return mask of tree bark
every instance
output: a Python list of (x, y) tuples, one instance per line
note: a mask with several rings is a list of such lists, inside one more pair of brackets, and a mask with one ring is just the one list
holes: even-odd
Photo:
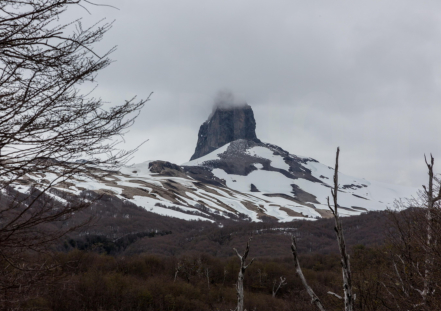
[(249, 244), (251, 240), (251, 237), (247, 243), (246, 249), (243, 255), (240, 255), (238, 251), (234, 248), (235, 251), (240, 260), (241, 265), (240, 268), (238, 276), (238, 280), (236, 286), (238, 302), (237, 303), (236, 311), (244, 311), (244, 290), (243, 283), (245, 271), (253, 262), (254, 258), (252, 259), (248, 265), (246, 265), (246, 261), (250, 248)]

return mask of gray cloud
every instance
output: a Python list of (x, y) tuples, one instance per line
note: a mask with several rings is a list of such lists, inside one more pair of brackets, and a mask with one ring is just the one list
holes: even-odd
[(225, 88), (218, 91), (214, 97), (212, 110), (210, 114), (207, 119), (207, 120), (211, 119), (217, 108), (224, 109), (229, 109), (237, 107), (242, 107), (246, 105), (247, 103), (243, 100), (236, 97), (231, 90)]
[(247, 0), (239, 1), (189, 0), (115, 1), (107, 1), (119, 7), (120, 11), (99, 7), (91, 7), (91, 17), (82, 10), (69, 11), (67, 16), (84, 15), (84, 26), (104, 17), (117, 22), (96, 51), (104, 51), (117, 43), (118, 49), (113, 56), (117, 61), (98, 76), (99, 86), (94, 94), (117, 105), (135, 94), (145, 98), (151, 91), (155, 93), (126, 139), (127, 148), (146, 138), (150, 139), (135, 156), (134, 161), (162, 159), (178, 163), (187, 161), (195, 149), (199, 126), (211, 114), (214, 94), (225, 86), (234, 90), (236, 96), (253, 107), (257, 124), (257, 135), (261, 140), (277, 144), (295, 154), (310, 156), (332, 166), (336, 146), (342, 147), (342, 171), (351, 175), (392, 183), (418, 186), (427, 180), (423, 155), (432, 152), (436, 158), (435, 168), (441, 166), (440, 122), (441, 106), (441, 1), (386, 0), (382, 1), (329, 1)]
[(218, 91), (215, 97), (214, 96), (214, 101), (213, 110), (218, 109), (216, 108), (227, 109), (237, 107), (241, 107), (246, 105), (245, 101), (236, 97), (231, 90), (225, 89), (221, 89), (223, 90)]

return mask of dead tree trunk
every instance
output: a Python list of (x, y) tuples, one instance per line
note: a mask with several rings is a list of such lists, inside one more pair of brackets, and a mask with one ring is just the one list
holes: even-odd
[(210, 270), (207, 266), (205, 269), (205, 273), (207, 280), (207, 286), (209, 290), (210, 288), (210, 280), (209, 276)]
[(430, 165), (427, 161), (425, 156), (425, 161), (429, 171), (429, 179), (428, 190), (423, 184), (424, 191), (427, 198), (427, 210), (426, 215), (427, 227), (426, 250), (425, 267), (423, 283), (423, 289), (421, 293), (423, 300), (424, 305), (430, 305), (430, 296), (434, 293), (433, 282), (433, 264), (434, 260), (433, 255), (431, 250), (434, 244), (436, 244), (436, 237), (433, 236), (433, 214), (435, 206), (435, 203), (441, 199), (441, 186), (436, 197), (433, 196), (433, 182), (434, 176), (433, 172), (434, 160), (433, 156), (431, 154), (431, 158)]
[(250, 249), (249, 244), (251, 240), (251, 237), (247, 243), (246, 249), (243, 255), (240, 255), (236, 248), (232, 248), (236, 251), (236, 253), (240, 260), (241, 265), (240, 268), (238, 276), (238, 280), (236, 286), (238, 302), (235, 310), (238, 311), (244, 311), (244, 292), (243, 283), (245, 270), (251, 265), (254, 260), (254, 257), (247, 266), (246, 263), (245, 263)]
[(332, 208), (330, 203), (329, 196), (327, 199), (328, 206), (332, 213), (334, 217), (335, 221), (335, 230), (339, 247), (341, 259), (343, 282), (344, 297), (345, 311), (354, 311), (354, 296), (352, 290), (352, 282), (350, 266), (350, 258), (346, 251), (346, 247), (345, 242), (342, 225), (338, 213), (338, 204), (337, 200), (338, 190), (338, 168), (339, 148), (337, 148), (336, 157), (335, 169), (334, 174), (334, 186), (331, 192), (333, 198), (334, 208)]
[(179, 272), (182, 267), (182, 263), (179, 261), (178, 260), (177, 267), (175, 269), (174, 281), (175, 283)]
[[(344, 298), (332, 292), (327, 292), (330, 294), (340, 299), (344, 299), (345, 311), (353, 311), (354, 307), (355, 295), (353, 295), (352, 286), (352, 282), (350, 266), (350, 258), (346, 251), (346, 247), (344, 238), (342, 225), (338, 213), (338, 205), (337, 201), (338, 187), (338, 168), (339, 148), (337, 148), (336, 157), (336, 162), (334, 172), (334, 186), (331, 190), (334, 206), (334, 208), (331, 207), (329, 196), (327, 199), (328, 206), (334, 216), (335, 222), (335, 229), (340, 252), (343, 278)], [(311, 298), (313, 303), (316, 305), (319, 310), (324, 311), (325, 309), (317, 296), (312, 289), (307, 283), (300, 266), (298, 259), (296, 243), (295, 239), (293, 236), (291, 247), (297, 274), (300, 278), (304, 286)]]
[(294, 235), (292, 238), (292, 243), (291, 248), (293, 256), (296, 272), (300, 279), (307, 292), (311, 298), (311, 303), (314, 303), (320, 311), (326, 311), (319, 298), (308, 284), (305, 277), (304, 277), (298, 258), (296, 242)]

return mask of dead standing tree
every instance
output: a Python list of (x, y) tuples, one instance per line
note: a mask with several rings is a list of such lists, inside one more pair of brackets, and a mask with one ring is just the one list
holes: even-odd
[(381, 283), (400, 308), (416, 308), (420, 310), (433, 310), (439, 308), (440, 304), (439, 295), (435, 295), (436, 289), (440, 287), (439, 282), (441, 271), (441, 249), (437, 239), (441, 232), (441, 184), (439, 179), (434, 176), (434, 159), (431, 154), (430, 161), (425, 160), (428, 170), (429, 180), (427, 186), (422, 186), (423, 190), (418, 191), (417, 195), (408, 199), (394, 201), (395, 209), (402, 212), (391, 212), (390, 217), (392, 230), (389, 237), (392, 247), (390, 252), (393, 269), (388, 276), (391, 281)]
[(426, 216), (427, 226), (426, 251), (425, 266), (423, 284), (423, 289), (420, 293), (422, 297), (424, 306), (430, 305), (430, 296), (432, 296), (435, 291), (433, 281), (433, 273), (434, 257), (432, 251), (433, 245), (437, 244), (436, 236), (434, 236), (433, 228), (434, 228), (434, 211), (436, 202), (441, 201), (441, 187), (439, 188), (438, 193), (436, 197), (433, 196), (433, 190), (434, 172), (433, 174), (434, 159), (432, 155), (430, 155), (431, 160), (429, 165), (425, 156), (425, 162), (428, 168), (429, 179), (428, 190), (423, 184), (423, 188), (426, 196), (427, 206)]
[[(333, 198), (334, 207), (333, 209), (328, 196), (327, 200), (328, 206), (334, 216), (335, 222), (335, 230), (339, 247), (341, 260), (343, 278), (343, 282), (344, 298), (332, 292), (328, 292), (328, 293), (340, 299), (344, 299), (345, 311), (354, 311), (354, 303), (355, 297), (352, 291), (352, 280), (350, 266), (350, 259), (348, 253), (347, 255), (342, 225), (338, 213), (338, 203), (337, 199), (338, 189), (338, 162), (340, 149), (337, 147), (336, 160), (334, 171), (334, 187), (330, 190)], [(325, 309), (319, 298), (308, 284), (303, 274), (298, 258), (296, 243), (295, 239), (293, 236), (291, 248), (296, 269), (296, 272), (300, 278), (303, 285), (312, 299), (312, 303), (316, 305), (319, 310), (325, 311)]]
[(236, 286), (238, 302), (235, 311), (244, 311), (244, 289), (243, 285), (245, 270), (253, 263), (254, 259), (254, 258), (248, 263), (250, 264), (246, 264), (246, 260), (249, 253), (250, 248), (249, 244), (252, 238), (250, 237), (247, 243), (247, 245), (245, 251), (243, 255), (240, 255), (236, 248), (233, 248), (235, 251), (240, 260), (240, 267), (238, 276), (238, 280)]
[[(354, 311), (354, 302), (355, 298), (352, 291), (352, 280), (350, 266), (350, 260), (349, 256), (346, 251), (345, 239), (344, 238), (343, 229), (340, 218), (339, 219), (337, 198), (338, 192), (338, 170), (339, 148), (337, 148), (336, 157), (335, 169), (334, 174), (334, 186), (331, 192), (333, 199), (334, 207), (333, 209), (330, 203), (329, 196), (327, 199), (328, 206), (332, 213), (334, 217), (335, 221), (335, 225), (334, 229), (336, 233), (340, 254), (341, 263), (342, 269), (343, 281), (344, 299), (345, 311)], [(334, 294), (337, 298), (339, 296)]]

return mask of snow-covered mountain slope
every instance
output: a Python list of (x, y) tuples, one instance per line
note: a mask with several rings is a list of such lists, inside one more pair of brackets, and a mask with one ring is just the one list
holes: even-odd
[[(210, 169), (213, 175), (219, 179), (224, 180), (227, 187), (245, 194), (252, 194), (256, 197), (279, 205), (281, 210), (289, 214), (290, 210), (311, 217), (325, 217), (329, 216), (327, 201), (333, 181), (334, 169), (322, 164), (311, 158), (298, 157), (274, 145), (244, 140), (236, 140), (198, 159), (182, 164), (184, 166), (201, 166)], [(339, 172), (339, 196), (340, 214), (345, 215), (356, 215), (362, 212), (392, 208), (394, 200), (399, 198), (408, 197), (416, 193), (416, 189), (409, 187), (398, 186), (352, 177)]]
[[(89, 172), (68, 180), (56, 181), (59, 177), (56, 167), (50, 172), (43, 173), (39, 176), (27, 176), (10, 185), (16, 190), (23, 193), (28, 192), (31, 186), (42, 190), (50, 183), (54, 184), (47, 193), (61, 204), (66, 203), (65, 196), (82, 196), (89, 191), (113, 196), (124, 201), (128, 201), (157, 214), (188, 220), (202, 220), (214, 222), (223, 218), (259, 221), (268, 217), (285, 221), (305, 217), (298, 213), (293, 217), (282, 211), (278, 205), (269, 200), (260, 198), (251, 193), (245, 193), (221, 186), (217, 186), (214, 178), (213, 183), (204, 183), (192, 178), (180, 166), (162, 161), (150, 161), (125, 167), (118, 172), (102, 170), (91, 165)], [(204, 175), (198, 170), (198, 178)]]
[[(26, 175), (9, 186), (22, 193), (27, 192), (33, 187), (40, 189), (50, 188), (47, 194), (60, 204), (76, 201), (76, 197), (88, 198), (97, 197), (89, 192), (103, 193), (114, 202), (132, 203), (154, 213), (189, 220), (202, 220), (214, 222), (226, 218), (259, 221), (265, 220), (290, 221), (296, 219), (313, 219), (332, 216), (327, 206), (327, 198), (331, 193), (334, 172), (333, 168), (326, 166), (311, 158), (301, 157), (292, 154), (275, 145), (261, 142), (255, 134), (256, 124), (251, 106), (245, 104), (237, 105), (233, 102), (215, 106), (211, 115), (200, 127), (195, 151), (190, 162), (178, 165), (163, 161), (150, 161), (110, 171), (87, 162), (62, 163), (54, 159), (45, 159), (46, 167), (53, 167), (37, 175)], [(339, 173), (339, 211), (342, 216), (356, 215), (364, 212), (392, 208), (395, 199), (410, 197), (416, 193), (417, 189), (364, 180)], [(70, 165), (75, 166), (82, 165), (81, 174), (77, 174), (67, 180), (63, 180), (63, 166), (69, 171)]]
[[(21, 192), (26, 192), (32, 186), (43, 189), (50, 183), (54, 184), (48, 194), (63, 205), (66, 195), (82, 196), (89, 191), (106, 194), (135, 204), (157, 214), (189, 220), (219, 221), (224, 218), (258, 221), (270, 219), (284, 222), (296, 219), (314, 219), (322, 217), (331, 217), (325, 200), (330, 194), (334, 170), (313, 159), (295, 156), (274, 145), (240, 139), (229, 143), (202, 157), (179, 166), (165, 161), (150, 161), (130, 166), (123, 167), (118, 171), (110, 171), (89, 165), (83, 174), (65, 181), (57, 181), (58, 176), (56, 166), (52, 170), (38, 176), (28, 176), (10, 186)], [(345, 216), (354, 215), (373, 210), (383, 210), (392, 206), (394, 200), (401, 197), (408, 197), (416, 192), (416, 189), (385, 184), (352, 177), (339, 173), (339, 197), (340, 213)]]

